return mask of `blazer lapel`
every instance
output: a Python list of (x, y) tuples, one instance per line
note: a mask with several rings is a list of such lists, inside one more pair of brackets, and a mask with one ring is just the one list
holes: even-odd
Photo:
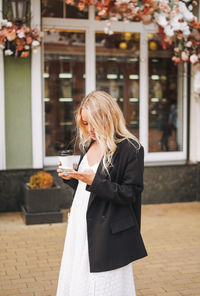
[[(105, 175), (106, 177), (106, 172), (102, 172), (103, 162), (103, 156), (98, 166), (96, 173), (97, 174)], [(91, 193), (90, 194), (87, 210), (90, 207), (95, 197), (95, 195)], [(86, 153), (94, 142), (96, 140), (92, 140), (90, 144), (86, 150)], [(85, 154), (82, 154), (80, 158), (79, 165), (81, 161)], [(78, 171), (78, 168), (77, 169)]]
[[(101, 170), (102, 172), (103, 160), (103, 156), (100, 162), (96, 171), (96, 174), (102, 174)], [(90, 194), (89, 201), (88, 202), (88, 206), (87, 208), (88, 210), (91, 205), (95, 197), (95, 194), (91, 193)]]
[[(96, 174), (101, 175), (101, 176), (106, 178), (107, 176), (110, 180), (110, 177), (105, 170), (102, 170), (103, 166), (103, 156), (100, 162), (96, 171)], [(88, 203), (87, 211), (88, 210), (92, 203), (95, 198), (95, 194), (91, 192), (90, 195)]]

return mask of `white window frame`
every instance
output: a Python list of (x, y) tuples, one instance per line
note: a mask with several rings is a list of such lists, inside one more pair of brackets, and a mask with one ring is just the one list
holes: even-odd
[[(152, 33), (156, 32), (154, 25), (145, 26), (141, 23), (112, 22), (112, 30), (115, 32), (123, 32), (140, 33), (140, 77), (144, 77), (139, 81), (140, 94), (139, 113), (140, 111), (139, 122), (139, 130), (140, 140), (146, 152), (145, 155), (145, 164), (149, 165), (181, 164), (186, 162), (187, 154), (187, 77), (186, 66), (184, 66), (183, 93), (183, 151), (169, 152), (148, 152), (148, 130), (149, 126), (148, 121), (149, 104), (148, 71), (148, 33)], [(86, 20), (55, 18), (50, 18), (46, 17), (42, 18), (43, 29), (63, 29), (72, 30), (77, 29), (85, 31), (86, 36), (85, 40), (86, 40), (85, 48), (86, 56), (85, 60), (86, 66), (86, 94), (87, 94), (96, 88), (96, 75), (95, 71), (96, 67), (95, 50), (95, 32), (104, 30), (106, 23), (105, 21), (96, 21), (94, 15), (95, 15), (95, 11), (94, 7), (89, 7), (89, 18)], [(56, 156), (44, 156), (44, 166), (55, 166), (58, 162), (58, 157)], [(45, 134), (44, 127), (44, 114), (43, 116), (43, 126), (41, 129)], [(42, 62), (44, 62), (44, 51), (42, 57)], [(44, 103), (42, 98), (43, 106), (44, 111)], [(46, 137), (44, 133), (43, 139)], [(45, 146), (43, 141), (43, 148)], [(40, 67), (41, 70), (44, 67)], [(43, 152), (45, 154), (44, 149)]]
[[(194, 76), (197, 70), (198, 66), (199, 65), (196, 65), (191, 67), (191, 75), (190, 79), (191, 83), (190, 100), (190, 136), (189, 140), (190, 150), (189, 148), (190, 156), (190, 161), (194, 163), (196, 162), (200, 162), (200, 99), (199, 95), (194, 93), (193, 86), (194, 80)], [(197, 13), (198, 21), (200, 21), (200, 2), (198, 5), (198, 9)]]
[[(44, 137), (45, 139), (43, 118), (44, 114), (42, 102), (43, 102), (42, 89), (42, 64), (41, 55), (42, 49), (39, 47), (36, 52), (32, 51), (31, 58), (31, 95), (32, 117), (32, 168), (43, 168), (44, 150)], [(41, 17), (40, 0), (31, 0), (31, 12), (32, 10), (31, 26), (41, 29)]]
[[(4, 87), (5, 89), (4, 70), (4, 61), (3, 50), (0, 49), (0, 170), (5, 170), (6, 168), (6, 149), (5, 122), (5, 92)], [(3, 1), (4, 0), (0, 0), (0, 19), (2, 19)]]

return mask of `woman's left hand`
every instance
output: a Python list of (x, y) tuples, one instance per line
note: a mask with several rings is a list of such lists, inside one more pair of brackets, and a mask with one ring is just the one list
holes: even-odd
[(94, 179), (95, 175), (94, 171), (92, 170), (85, 170), (82, 172), (77, 172), (75, 171), (67, 173), (71, 176), (71, 177), (81, 181), (89, 185), (91, 185)]

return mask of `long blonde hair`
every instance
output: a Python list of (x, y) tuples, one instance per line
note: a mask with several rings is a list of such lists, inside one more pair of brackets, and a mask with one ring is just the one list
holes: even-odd
[[(87, 109), (88, 113), (88, 120), (94, 129), (97, 141), (100, 146), (101, 151), (103, 151), (103, 166), (109, 175), (108, 168), (112, 163), (112, 157), (117, 148), (116, 144), (126, 139), (132, 144), (134, 145), (136, 149), (140, 149), (140, 144), (138, 139), (130, 132), (128, 130), (126, 126), (126, 122), (122, 112), (119, 106), (112, 96), (107, 93), (103, 91), (91, 91), (82, 101), (75, 113), (75, 117), (77, 128), (77, 135), (79, 139), (79, 147), (81, 151), (85, 152), (87, 150), (85, 148), (89, 146), (92, 140), (85, 127), (82, 120), (81, 114), (82, 108)], [(136, 146), (130, 140), (130, 138), (136, 142)]]

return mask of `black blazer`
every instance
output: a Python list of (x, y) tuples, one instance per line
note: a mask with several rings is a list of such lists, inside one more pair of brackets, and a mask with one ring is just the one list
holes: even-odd
[[(141, 217), (141, 193), (143, 189), (144, 150), (142, 145), (138, 151), (127, 139), (118, 144), (112, 160), (113, 166), (109, 168), (110, 178), (106, 172), (102, 172), (103, 161), (101, 160), (98, 167), (92, 185), (86, 185), (86, 190), (91, 191), (86, 215), (87, 223), (88, 247), (89, 255), (90, 272), (98, 272), (112, 270), (126, 265), (133, 261), (147, 256), (147, 252), (145, 248), (143, 240), (140, 233)], [(62, 180), (76, 190), (78, 184), (78, 180), (72, 179), (68, 181)], [(82, 159), (84, 154), (81, 155), (77, 168), (77, 170)], [(134, 140), (130, 139), (136, 146), (138, 145)], [(91, 147), (92, 141), (86, 152)]]

